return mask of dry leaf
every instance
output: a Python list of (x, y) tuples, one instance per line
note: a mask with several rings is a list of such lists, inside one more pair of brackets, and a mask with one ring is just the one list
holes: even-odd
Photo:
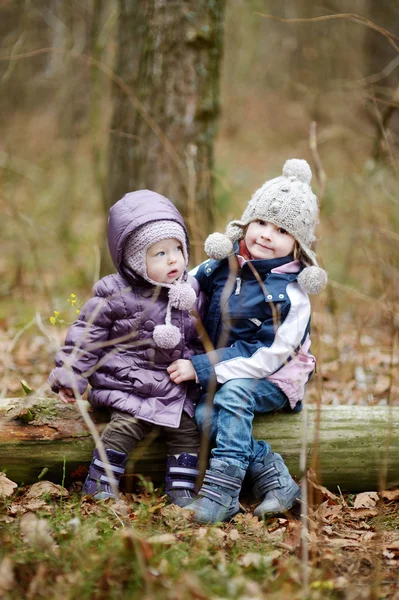
[(53, 483), (49, 481), (40, 481), (30, 486), (28, 491), (24, 497), (24, 501), (28, 500), (41, 498), (44, 495), (50, 496), (51, 498), (68, 497), (69, 495), (68, 491), (60, 485)]
[(168, 533), (163, 533), (165, 534), (160, 534), (154, 535), (147, 539), (146, 541), (151, 544), (157, 544), (170, 545), (176, 543), (177, 539), (174, 534)]
[(240, 534), (237, 529), (232, 529), (228, 534), (227, 538), (228, 537), (231, 541), (236, 541), (240, 538)]
[(167, 525), (172, 528), (179, 528), (186, 527), (188, 523), (192, 520), (193, 512), (186, 509), (173, 504), (162, 507), (160, 510), (160, 513), (164, 520)]
[(373, 517), (377, 516), (380, 512), (376, 509), (370, 508), (360, 508), (358, 509), (350, 509), (350, 518), (355, 519), (361, 519), (369, 517)]
[(254, 553), (251, 552), (241, 556), (238, 560), (238, 564), (244, 568), (251, 567), (258, 569), (264, 566), (269, 565), (276, 559), (281, 555), (281, 551), (277, 550), (273, 550), (272, 552), (266, 554)]
[(379, 493), (379, 495), (382, 499), (390, 501), (399, 501), (399, 489), (394, 489), (396, 490), (385, 490)]
[(337, 538), (332, 538), (334, 539), (329, 538), (326, 542), (327, 544), (336, 547), (336, 546), (341, 548), (348, 547), (361, 547), (361, 545), (359, 541), (351, 539)]
[(34, 547), (36, 546), (42, 550), (56, 550), (56, 545), (51, 534), (51, 529), (50, 525), (46, 519), (39, 519), (32, 513), (27, 513), (21, 517), (20, 524), (20, 528), (21, 534), (24, 540), (29, 546)]
[(28, 590), (26, 597), (27, 600), (32, 600), (41, 596), (40, 591), (45, 587), (47, 571), (48, 570), (47, 566), (43, 563), (39, 563), (37, 570), (30, 582)]
[(14, 575), (13, 564), (11, 558), (6, 556), (0, 564), (0, 593), (2, 598), (4, 593), (5, 594), (13, 589), (15, 585), (15, 579)]
[(286, 534), (284, 538), (284, 542), (290, 549), (290, 551), (294, 551), (300, 546), (301, 542), (302, 525), (300, 521), (289, 521)]
[(41, 509), (46, 509), (47, 511), (51, 511), (52, 507), (43, 500), (39, 499), (34, 499), (32, 500), (27, 501), (29, 502), (23, 504), (21, 507), (22, 508), (24, 512), (34, 512)]
[(317, 483), (317, 475), (313, 469), (309, 468), (307, 472), (307, 476), (308, 484), (311, 488), (311, 489), (319, 491), (323, 496), (328, 498), (338, 505), (339, 501), (339, 498), (325, 487)]
[(206, 537), (208, 533), (208, 528), (206, 527), (200, 527), (194, 532), (195, 534), (195, 536), (201, 539)]
[(379, 395), (386, 392), (390, 389), (392, 382), (392, 381), (391, 377), (385, 375), (381, 375), (379, 376), (378, 376), (376, 381), (373, 387), (373, 394), (375, 395)]
[(343, 509), (342, 505), (338, 504), (334, 505), (329, 505), (327, 500), (320, 505), (313, 515), (315, 518), (327, 521), (327, 520), (331, 522), (337, 519), (342, 517), (342, 513)]
[(14, 522), (14, 518), (10, 516), (6, 515), (0, 515), (0, 524), (1, 522), (5, 523), (9, 523)]
[(374, 508), (378, 500), (379, 500), (379, 496), (377, 492), (364, 492), (359, 494), (355, 497), (354, 504), (354, 509), (363, 508)]
[(15, 490), (18, 486), (16, 483), (7, 478), (5, 474), (4, 473), (0, 473), (0, 497), (8, 497), (12, 496)]

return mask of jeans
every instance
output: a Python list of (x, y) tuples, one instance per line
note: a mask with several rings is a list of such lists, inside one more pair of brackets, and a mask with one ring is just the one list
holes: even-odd
[(213, 457), (246, 470), (251, 463), (261, 461), (265, 455), (271, 451), (270, 445), (265, 441), (256, 441), (252, 436), (252, 423), (255, 414), (263, 414), (277, 411), (290, 405), (288, 399), (281, 389), (267, 379), (243, 379), (231, 380), (222, 385), (216, 392), (212, 404), (208, 395), (203, 396), (197, 406), (195, 414), (195, 419), (199, 428), (205, 435), (209, 435), (211, 442), (215, 443), (211, 453)]

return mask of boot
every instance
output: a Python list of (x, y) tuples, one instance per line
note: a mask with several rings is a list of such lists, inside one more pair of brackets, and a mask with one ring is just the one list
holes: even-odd
[(300, 488), (291, 476), (280, 454), (271, 452), (264, 456), (263, 461), (252, 463), (249, 467), (247, 473), (247, 477), (256, 501), (262, 500), (255, 510), (253, 515), (263, 518), (267, 514), (275, 514), (287, 512), (301, 496), (301, 492)]
[(173, 455), (168, 455), (167, 460), (166, 485), (165, 490), (170, 502), (179, 506), (184, 507), (195, 499), (196, 495), (196, 482), (199, 472), (197, 468), (198, 462), (198, 457), (187, 453), (181, 453), (177, 458)]
[(112, 481), (119, 489), (119, 483), (121, 478), (125, 472), (125, 467), (127, 460), (127, 454), (110, 449), (105, 450), (106, 455), (109, 462), (109, 467), (114, 477), (111, 481), (106, 472), (105, 466), (100, 457), (98, 450), (95, 449), (92, 462), (89, 468), (89, 472), (84, 483), (82, 490), (82, 495), (91, 495), (96, 500), (103, 500), (114, 497), (110, 483)]
[(210, 468), (206, 471), (202, 486), (199, 492), (198, 497), (195, 501), (185, 507), (186, 509), (194, 512), (194, 520), (200, 523), (215, 523), (229, 520), (239, 512), (239, 495), (245, 474), (245, 470), (217, 459), (210, 459)]

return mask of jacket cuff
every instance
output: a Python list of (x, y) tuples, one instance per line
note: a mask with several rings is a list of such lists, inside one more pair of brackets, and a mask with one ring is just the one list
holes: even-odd
[(48, 382), (52, 390), (57, 393), (59, 392), (60, 388), (70, 388), (78, 391), (81, 396), (84, 393), (87, 387), (87, 380), (77, 373), (69, 369), (65, 369), (64, 367), (56, 367), (49, 375)]
[(208, 388), (210, 381), (216, 378), (216, 374), (213, 366), (209, 359), (207, 354), (203, 354), (197, 355), (190, 357), (196, 373), (196, 380), (201, 386), (204, 391)]

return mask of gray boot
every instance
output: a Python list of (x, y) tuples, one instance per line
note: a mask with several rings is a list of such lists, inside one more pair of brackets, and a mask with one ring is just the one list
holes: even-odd
[(252, 489), (252, 493), (257, 501), (262, 500), (255, 510), (253, 515), (263, 518), (268, 514), (274, 514), (283, 513), (292, 508), (296, 501), (300, 499), (301, 495), (300, 488), (291, 476), (280, 454), (271, 452), (266, 454), (261, 462), (252, 463), (249, 467), (247, 473), (248, 482)]
[(186, 507), (186, 509), (194, 512), (194, 519), (200, 523), (215, 523), (229, 520), (239, 512), (239, 495), (245, 474), (245, 470), (217, 459), (211, 459), (210, 464), (210, 469), (207, 470), (197, 499)]

